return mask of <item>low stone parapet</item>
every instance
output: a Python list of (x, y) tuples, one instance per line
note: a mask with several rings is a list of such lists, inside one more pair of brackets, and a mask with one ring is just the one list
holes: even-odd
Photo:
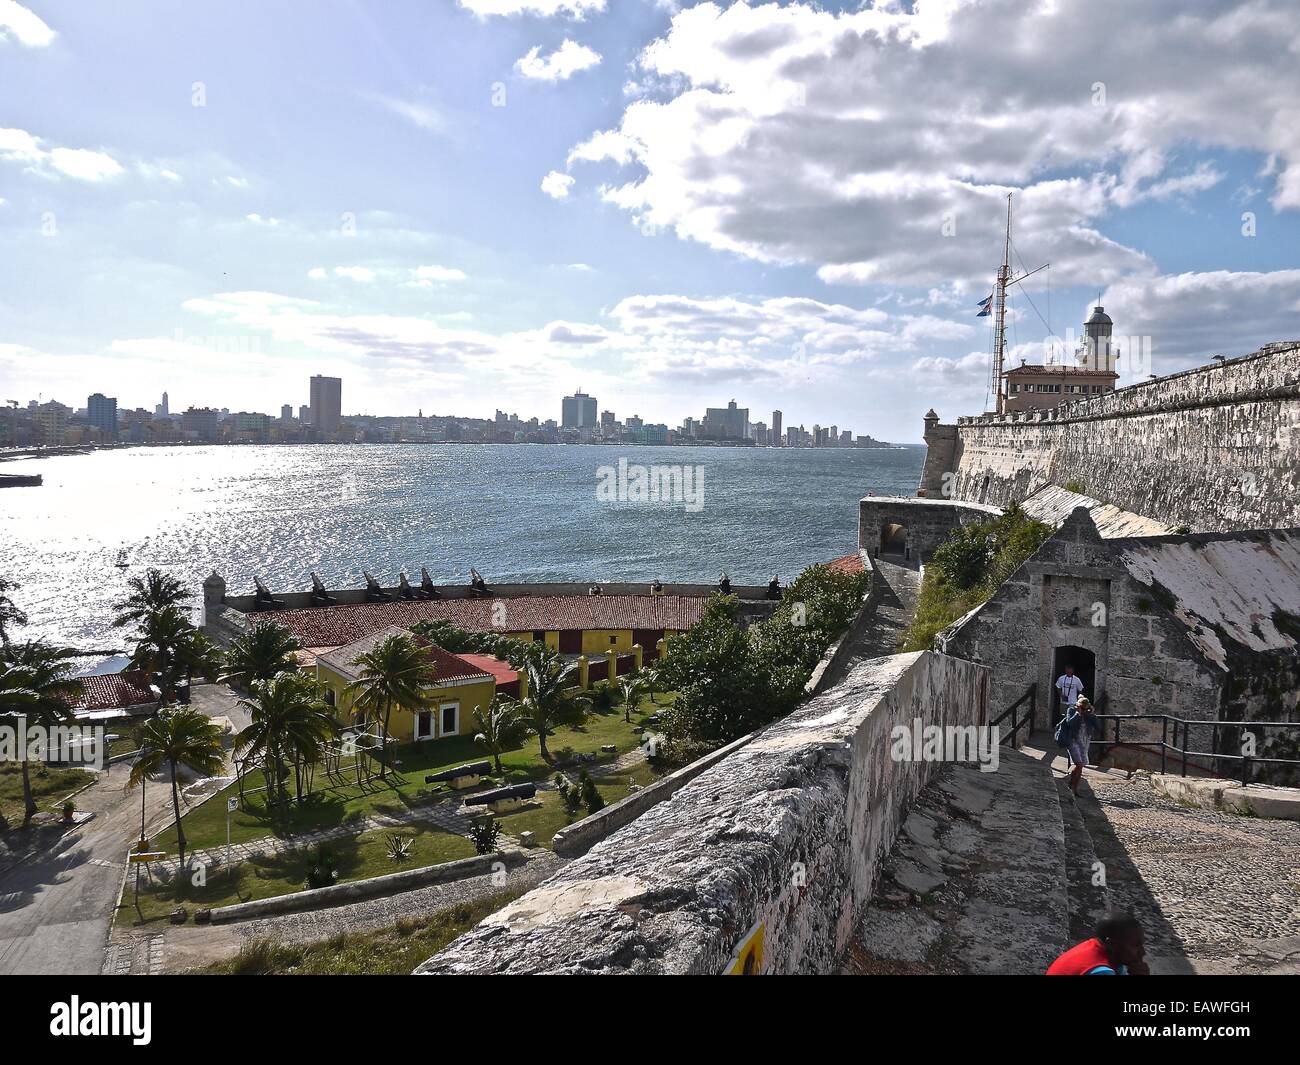
[(987, 718), (987, 669), (928, 651), (871, 660), (852, 669), (845, 679), (770, 727), (521, 898), (502, 909), (417, 969), (417, 973), (718, 973), (738, 967), (759, 973), (836, 972), (904, 816), (938, 762), (904, 756), (895, 745), (895, 728), (980, 726)]

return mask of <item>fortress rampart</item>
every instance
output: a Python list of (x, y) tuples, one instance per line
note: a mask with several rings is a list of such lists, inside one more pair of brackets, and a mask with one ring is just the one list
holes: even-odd
[(926, 420), (927, 459), (917, 495), (999, 506), (1024, 498), (1046, 485), (1079, 483), (1089, 496), (1172, 525), (1185, 524), (1200, 532), (1300, 526), (1300, 340), (1267, 345), (1253, 354), (1154, 380), (1049, 410), (1025, 412), (996, 418), (961, 417), (955, 425), (943, 425), (934, 415)]

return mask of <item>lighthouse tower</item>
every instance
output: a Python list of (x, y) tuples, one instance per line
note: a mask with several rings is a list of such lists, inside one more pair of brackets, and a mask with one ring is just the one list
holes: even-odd
[(1112, 320), (1104, 311), (1103, 307), (1099, 304), (1094, 307), (1092, 313), (1085, 323), (1085, 336), (1079, 354), (1080, 365), (1087, 369), (1108, 372), (1115, 372), (1116, 352), (1112, 343)]

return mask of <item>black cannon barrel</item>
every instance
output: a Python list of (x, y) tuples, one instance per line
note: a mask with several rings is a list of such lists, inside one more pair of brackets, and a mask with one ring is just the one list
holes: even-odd
[(489, 805), (495, 802), (511, 799), (532, 799), (536, 794), (536, 783), (522, 783), (493, 790), (467, 799), (464, 805)]
[(465, 776), (481, 776), (490, 773), (492, 764), (488, 761), (482, 761), (477, 763), (467, 764), (434, 774), (427, 775), (424, 783), (433, 783), (452, 780)]

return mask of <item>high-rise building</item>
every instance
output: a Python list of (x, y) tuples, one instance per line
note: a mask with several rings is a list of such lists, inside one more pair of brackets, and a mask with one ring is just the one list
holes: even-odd
[(117, 429), (117, 402), (116, 398), (106, 396), (101, 393), (96, 393), (88, 396), (87, 409), (88, 422), (93, 426), (109, 436), (115, 436)]
[(773, 410), (771, 417), (771, 439), (773, 446), (782, 446), (783, 442), (782, 438), (783, 428), (783, 415), (781, 410)]
[(749, 413), (748, 408), (739, 408), (733, 398), (729, 403), (727, 408), (707, 408), (703, 422), (701, 435), (710, 439), (745, 439)]
[(219, 412), (210, 408), (195, 408), (191, 407), (184, 412), (181, 417), (181, 427), (186, 436), (204, 442), (217, 442), (218, 435)]
[(310, 379), (310, 393), (311, 425), (318, 433), (328, 436), (338, 433), (341, 416), (341, 379), (315, 375)]
[(578, 391), (574, 395), (563, 397), (561, 428), (591, 431), (598, 425), (598, 406), (597, 399)]
[(169, 398), (168, 393), (164, 391), (161, 398), (161, 402), (155, 406), (155, 416), (159, 418), (166, 418), (170, 416), (169, 405)]
[(293, 407), (289, 404), (283, 404), (281, 408), (280, 421), (283, 423), (288, 423), (293, 421)]

